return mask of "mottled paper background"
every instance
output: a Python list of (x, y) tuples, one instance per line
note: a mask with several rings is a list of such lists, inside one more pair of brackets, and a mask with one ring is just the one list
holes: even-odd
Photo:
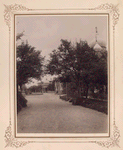
[[(93, 8), (99, 6), (100, 4), (111, 3), (115, 5), (119, 4), (118, 9), (119, 7), (119, 11), (120, 17), (115, 29), (115, 60), (112, 61), (111, 67), (115, 66), (115, 75), (114, 75), (112, 71), (111, 77), (111, 81), (115, 77), (115, 105), (116, 121), (116, 125), (117, 125), (121, 135), (120, 140), (120, 148), (116, 147), (110, 148), (113, 150), (119, 149), (123, 149), (123, 142), (122, 144), (123, 138), (122, 139), (123, 133), (123, 128), (122, 130), (123, 124), (122, 118), (123, 114), (123, 61), (123, 35), (123, 20), (122, 22), (123, 16), (123, 1), (121, 0), (102, 0), (98, 1), (94, 0), (93, 1), (89, 0), (84, 1), (80, 0), (58, 0), (60, 1), (52, 0), (34, 0), (36, 1), (28, 0), (22, 0), (18, 1), (14, 0), (1, 0), (0, 4), (0, 26), (1, 24), (0, 33), (1, 38), (0, 49), (0, 98), (1, 102), (0, 109), (1, 110), (0, 117), (0, 148), (1, 150), (5, 149), (9, 150), (11, 149), (15, 149), (17, 148), (13, 148), (9, 147), (5, 148), (5, 137), (4, 139), (5, 131), (6, 129), (9, 124), (9, 102), (10, 94), (12, 99), (13, 97), (14, 92), (9, 92), (9, 81), (12, 86), (11, 88), (13, 88), (13, 75), (14, 75), (12, 66), (14, 61), (12, 59), (9, 67), (9, 57), (12, 58), (14, 52), (10, 52), (11, 56), (9, 56), (9, 31), (8, 27), (5, 22), (4, 17), (4, 11), (5, 9), (4, 4), (7, 5), (15, 4), (15, 3), (24, 5), (28, 8), (37, 9), (47, 9), (72, 8), (76, 8), (74, 9), (83, 8)], [(92, 149), (99, 150), (108, 149), (93, 143), (75, 143), (71, 141), (71, 143), (66, 143), (62, 141), (61, 143), (32, 143), (17, 149), (27, 150), (60, 150), (67, 149), (76, 150), (74, 149), (83, 150), (88, 150)], [(113, 39), (112, 36), (112, 32), (111, 34), (111, 39), (110, 37), (111, 43)], [(11, 32), (11, 40), (13, 40), (13, 35)], [(113, 113), (114, 109), (115, 108), (111, 108), (111, 112)], [(9, 77), (9, 72), (11, 75), (11, 80)], [(10, 47), (12, 48), (13, 46), (11, 43)], [(12, 117), (14, 113), (12, 110)], [(109, 28), (112, 28), (111, 24)], [(112, 87), (114, 82), (112, 81)], [(111, 92), (113, 96), (114, 93), (112, 92)]]

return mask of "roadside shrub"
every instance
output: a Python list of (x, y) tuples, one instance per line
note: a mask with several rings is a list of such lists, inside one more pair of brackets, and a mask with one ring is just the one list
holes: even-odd
[(17, 112), (18, 112), (23, 108), (21, 107), (26, 107), (27, 105), (27, 101), (24, 97), (21, 92), (17, 92)]

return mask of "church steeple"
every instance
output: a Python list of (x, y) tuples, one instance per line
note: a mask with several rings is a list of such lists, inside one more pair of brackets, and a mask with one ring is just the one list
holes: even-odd
[(97, 36), (98, 34), (97, 27), (95, 27), (95, 32), (96, 30), (95, 38), (97, 44)]

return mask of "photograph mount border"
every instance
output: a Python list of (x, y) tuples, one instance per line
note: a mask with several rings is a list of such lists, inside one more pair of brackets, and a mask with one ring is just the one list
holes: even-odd
[[(18, 12), (27, 11), (27, 12), (32, 11), (49, 10), (72, 10), (104, 10), (108, 11), (108, 14), (112, 16), (113, 24), (113, 46), (114, 62), (115, 60), (115, 29), (116, 25), (118, 22), (120, 14), (119, 13), (118, 5), (111, 4), (105, 3), (107, 4), (102, 4), (94, 8), (90, 8), (86, 9), (82, 8), (76, 9), (30, 9), (24, 6), (19, 4), (9, 5), (3, 5), (5, 6), (4, 15), (4, 19), (9, 29), (9, 125), (6, 130), (5, 133), (5, 138), (6, 146), (4, 147), (16, 147), (16, 148), (24, 146), (29, 143), (42, 143), (42, 141), (19, 141), (13, 136), (12, 129), (11, 112), (11, 91), (10, 93), (11, 86), (10, 82), (11, 78), (10, 71), (11, 71), (10, 60), (10, 51), (11, 33), (11, 18), (14, 14)], [(107, 140), (103, 141), (92, 141), (94, 140), (88, 141), (75, 141), (76, 143), (80, 142), (81, 143), (97, 143), (97, 144), (107, 148), (115, 146), (117, 146), (119, 147), (120, 136), (120, 132), (117, 126), (116, 127), (115, 114), (115, 61), (114, 63), (114, 99), (113, 103), (114, 108), (113, 121), (113, 133), (111, 137)], [(46, 142), (44, 141), (43, 141), (44, 143)], [(55, 142), (54, 140), (53, 142)], [(58, 140), (57, 142), (59, 142)], [(64, 142), (66, 142), (65, 140)], [(72, 142), (74, 142), (73, 140)]]

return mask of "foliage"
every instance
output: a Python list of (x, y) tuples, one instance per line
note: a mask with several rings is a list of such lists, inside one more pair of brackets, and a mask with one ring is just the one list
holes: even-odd
[(43, 71), (42, 69), (43, 63), (44, 58), (42, 57), (40, 53), (41, 53), (40, 51), (36, 51), (34, 47), (31, 46), (27, 43), (22, 42), (22, 44), (18, 46), (17, 47), (17, 84), (21, 86), (26, 83), (32, 78), (40, 79), (40, 77)]
[(33, 92), (41, 92), (42, 90), (42, 85), (34, 85), (30, 87), (29, 86), (28, 91)]
[(55, 81), (53, 80), (54, 81), (50, 82), (47, 88), (48, 91), (55, 91)]
[(17, 91), (17, 113), (23, 108), (21, 107), (26, 107), (27, 105), (27, 101), (24, 97), (21, 92)]
[(50, 74), (57, 74), (63, 83), (64, 82), (70, 82), (74, 83), (75, 86), (74, 86), (78, 92), (79, 97), (80, 95), (81, 89), (81, 85), (84, 85), (86, 96), (87, 97), (90, 84), (99, 84), (106, 85), (107, 83), (107, 55), (106, 51), (102, 52), (101, 56), (99, 57), (92, 48), (91, 49), (86, 41), (81, 41), (81, 39), (79, 43), (76, 43), (76, 46), (72, 45), (70, 41), (69, 43), (67, 40), (61, 40), (61, 43), (57, 50), (52, 51), (51, 55), (50, 53), (50, 58), (49, 62), (47, 66), (47, 72)]
[(20, 40), (22, 36), (23, 38), (24, 34), (24, 31), (22, 32), (17, 34), (16, 37), (16, 41)]

